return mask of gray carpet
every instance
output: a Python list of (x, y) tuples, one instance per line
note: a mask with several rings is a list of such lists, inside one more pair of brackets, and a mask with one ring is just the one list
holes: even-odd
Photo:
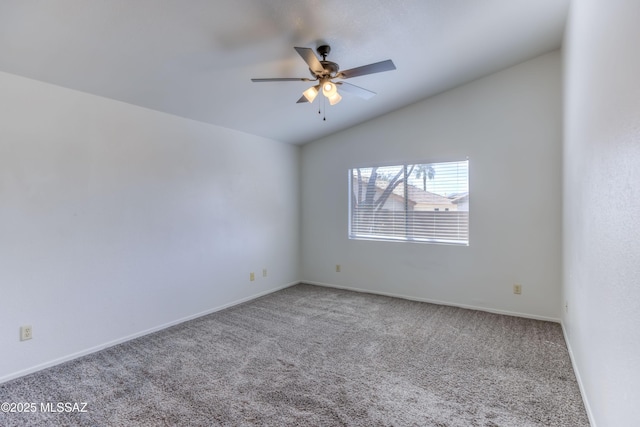
[[(37, 402), (37, 413), (0, 413), (0, 426), (30, 425), (133, 426), (297, 425), (306, 426), (583, 426), (589, 425), (559, 324), (306, 285), (299, 285), (108, 349), (1, 385), (0, 402)], [(87, 402), (86, 412), (40, 412), (40, 402)]]

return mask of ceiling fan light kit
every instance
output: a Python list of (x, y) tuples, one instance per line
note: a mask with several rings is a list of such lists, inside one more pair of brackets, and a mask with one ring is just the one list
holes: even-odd
[(300, 81), (319, 81), (319, 84), (313, 86), (304, 91), (297, 103), (311, 103), (315, 100), (321, 89), (323, 94), (328, 100), (330, 105), (334, 105), (340, 102), (342, 97), (338, 91), (338, 85), (340, 85), (342, 90), (364, 99), (369, 99), (375, 95), (375, 92), (344, 82), (333, 83), (332, 79), (346, 79), (359, 76), (387, 71), (397, 69), (391, 60), (387, 60), (343, 71), (339, 71), (339, 65), (326, 59), (331, 49), (329, 45), (322, 45), (317, 48), (318, 53), (323, 59), (319, 60), (310, 48), (296, 47), (294, 48), (307, 64), (313, 78), (256, 78), (251, 80), (255, 82)]
[(322, 87), (323, 95), (330, 101), (330, 105), (334, 105), (338, 103), (342, 98), (337, 90), (337, 86), (332, 82), (328, 79), (324, 79), (322, 83)]

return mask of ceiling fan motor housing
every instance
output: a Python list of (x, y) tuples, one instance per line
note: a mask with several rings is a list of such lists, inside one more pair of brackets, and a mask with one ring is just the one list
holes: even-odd
[(320, 78), (334, 78), (339, 71), (339, 67), (337, 63), (325, 60), (327, 56), (330, 52), (332, 48), (328, 45), (321, 45), (316, 49), (318, 53), (322, 58), (320, 62), (324, 69), (323, 73), (317, 73), (310, 69), (312, 76)]
[(320, 77), (328, 77), (333, 78), (338, 73), (339, 69), (339, 65), (333, 62), (329, 61), (322, 60), (324, 61), (320, 61), (324, 69), (324, 71)]

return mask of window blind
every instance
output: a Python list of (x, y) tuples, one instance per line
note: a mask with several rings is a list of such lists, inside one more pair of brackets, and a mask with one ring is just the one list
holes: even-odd
[(449, 162), (409, 164), (357, 168), (349, 169), (349, 193), (350, 201), (349, 224), (349, 239), (363, 239), (424, 242), (469, 245), (469, 209), (468, 160)]

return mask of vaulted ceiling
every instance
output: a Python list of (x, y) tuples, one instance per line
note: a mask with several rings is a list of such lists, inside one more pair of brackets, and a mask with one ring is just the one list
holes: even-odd
[[(153, 109), (289, 143), (302, 144), (371, 119), (443, 91), (560, 47), (570, 0), (138, 0), (3, 0), (0, 4), (0, 71), (19, 75)], [(324, 114), (317, 114), (323, 97), (319, 96), (313, 104), (296, 104), (302, 92), (313, 83), (297, 82), (251, 83), (252, 77), (311, 77), (307, 66), (293, 46), (314, 48), (329, 43), (332, 49), (328, 59), (347, 69), (392, 58), (397, 70), (348, 79), (350, 83), (378, 93), (367, 101), (346, 93), (339, 105), (324, 105)]]

